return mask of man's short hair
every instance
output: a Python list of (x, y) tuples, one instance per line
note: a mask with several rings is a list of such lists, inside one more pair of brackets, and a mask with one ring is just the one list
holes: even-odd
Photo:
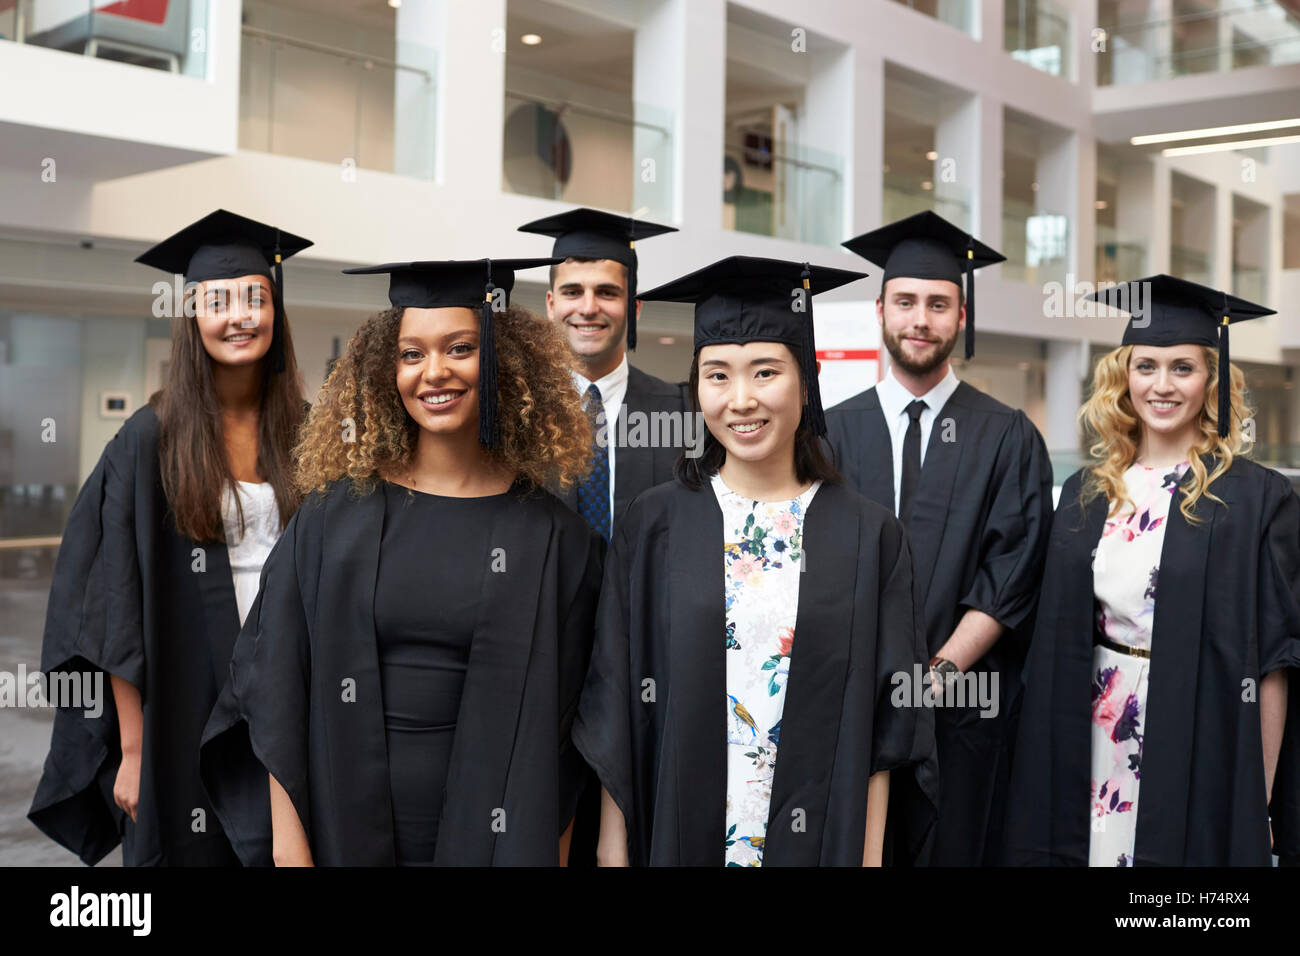
[[(549, 271), (549, 288), (554, 291), (556, 282), (558, 266), (562, 264), (572, 263), (587, 263), (603, 261), (617, 261), (615, 260), (605, 260), (598, 258), (574, 257), (567, 257), (563, 263), (556, 263), (551, 265)], [(627, 267), (624, 263), (619, 263), (623, 269), (623, 276), (626, 284), (627, 279)]]

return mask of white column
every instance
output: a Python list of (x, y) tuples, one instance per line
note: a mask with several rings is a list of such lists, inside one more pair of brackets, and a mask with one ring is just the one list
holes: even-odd
[(1087, 370), (1088, 342), (1048, 340), (1047, 345), (1047, 366), (1045, 382), (1045, 410), (1046, 428), (1044, 439), (1050, 452), (1074, 452), (1079, 450), (1081, 438), (1077, 423), (1077, 414), (1082, 402), (1083, 392), (1083, 377)]
[[(966, 209), (966, 222), (954, 220), (957, 225), (969, 230), (974, 224), (974, 210), (980, 185), (979, 179), (981, 141), (979, 125), (981, 104), (975, 95), (955, 98), (938, 97), (938, 118), (935, 131), (935, 147), (937, 155), (932, 179), (937, 212), (951, 218), (946, 210), (955, 204)], [(989, 241), (981, 234), (982, 241)]]
[(863, 122), (854, 113), (856, 71), (852, 49), (846, 49), (834, 54), (812, 58), (799, 124), (800, 143), (813, 151), (807, 158), (816, 164), (835, 166), (837, 178), (822, 170), (795, 167), (792, 171), (802, 187), (794, 192), (792, 214), (798, 218), (802, 240), (834, 245), (849, 235), (846, 224), (853, 214), (853, 185), (879, 180), (860, 180), (851, 163), (855, 145), (855, 122)]

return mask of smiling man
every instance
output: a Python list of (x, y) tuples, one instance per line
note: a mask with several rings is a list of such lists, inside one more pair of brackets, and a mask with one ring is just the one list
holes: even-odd
[[(933, 865), (982, 865), (996, 862), (1008, 769), (1007, 711), (1015, 696), (1030, 630), (1052, 510), (1050, 462), (1041, 436), (1022, 411), (1007, 407), (955, 377), (948, 357), (964, 328), (967, 359), (974, 349), (973, 270), (1005, 258), (928, 210), (843, 243), (852, 251), (885, 268), (875, 313), (892, 363), (882, 382), (826, 412), (828, 435), (848, 482), (866, 497), (893, 509), (908, 530), (918, 587), (923, 595), (931, 680), (937, 687), (971, 672), (997, 690), (995, 708), (944, 705), (936, 709), (936, 738), (942, 798), (929, 862)], [(918, 797), (900, 786), (891, 793), (890, 819), (913, 813)]]
[[(587, 208), (581, 208), (526, 224), (519, 230), (555, 237), (552, 255), (566, 260), (551, 267), (550, 286), (546, 298), (548, 319), (560, 326), (570, 349), (572, 375), (597, 432), (603, 424), (607, 442), (593, 444), (593, 469), (586, 480), (562, 498), (608, 540), (614, 524), (636, 496), (654, 486), (673, 479), (673, 467), (684, 449), (655, 442), (619, 445), (614, 439), (624, 432), (617, 427), (620, 416), (643, 419), (660, 412), (684, 416), (687, 410), (684, 386), (665, 382), (630, 366), (625, 352), (636, 347), (636, 322), (641, 304), (636, 299), (637, 241), (677, 230)], [(677, 434), (688, 434), (684, 426)]]

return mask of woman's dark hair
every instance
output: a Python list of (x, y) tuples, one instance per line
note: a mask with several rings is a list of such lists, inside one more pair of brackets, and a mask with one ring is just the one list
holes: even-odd
[[(835, 455), (826, 442), (814, 434), (808, 422), (805, 408), (794, 436), (794, 465), (797, 479), (802, 483), (819, 480), (829, 484), (839, 484), (842, 480), (835, 463)], [(692, 490), (699, 490), (717, 473), (726, 459), (726, 449), (706, 427), (704, 431), (702, 452), (697, 458), (679, 457), (674, 469), (676, 479)], [(698, 393), (699, 377), (699, 353), (693, 357), (689, 378), (689, 389), (693, 411), (700, 413)], [(796, 346), (787, 345), (796, 369), (801, 369), (801, 350)]]
[[(221, 507), (225, 487), (235, 488), (223, 437), (221, 410), (213, 383), (212, 360), (205, 349), (196, 320), (183, 314), (173, 319), (172, 345), (167, 384), (149, 399), (160, 420), (159, 457), (164, 491), (179, 532), (197, 542), (225, 541)], [(302, 499), (294, 484), (291, 452), (306, 411), (287, 316), (283, 324), (284, 371), (274, 374), (269, 356), (264, 358), (258, 430), (258, 470), (272, 486), (282, 525), (293, 515)], [(244, 517), (238, 494), (234, 495), (242, 530)], [(270, 282), (274, 308), (280, 292)]]

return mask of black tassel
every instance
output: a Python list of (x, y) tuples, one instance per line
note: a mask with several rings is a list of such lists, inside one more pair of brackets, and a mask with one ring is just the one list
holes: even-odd
[(1220, 438), (1227, 438), (1230, 432), (1231, 402), (1231, 385), (1229, 339), (1229, 317), (1227, 313), (1226, 291), (1224, 297), (1222, 321), (1220, 327), (1218, 361), (1218, 434)]
[(628, 266), (627, 311), (627, 350), (635, 351), (637, 344), (637, 325), (636, 302), (637, 280), (637, 256), (635, 250), (635, 241), (629, 237), (630, 258)]
[(973, 237), (968, 237), (967, 257), (965, 268), (966, 324), (965, 347), (965, 358), (968, 362), (973, 356), (975, 348), (975, 296), (973, 250)]
[(817, 437), (824, 437), (827, 432), (818, 378), (813, 309), (813, 296), (810, 286), (810, 265), (805, 261), (800, 277), (802, 283), (806, 312), (801, 350), (802, 373), (807, 394), (806, 414), (808, 423)]
[(493, 300), (494, 286), (491, 275), (491, 259), (485, 261), (488, 269), (484, 300), (481, 306), (480, 329), (479, 406), (479, 442), (483, 447), (491, 449), (495, 446), (497, 427), (497, 356), (494, 337)]
[(286, 366), (284, 340), (285, 333), (284, 289), (280, 230), (276, 228), (276, 239), (274, 251), (273, 274), (275, 286), (273, 293), (273, 309), (274, 313), (273, 330), (273, 339), (271, 345), (271, 369), (273, 373), (283, 372)]

